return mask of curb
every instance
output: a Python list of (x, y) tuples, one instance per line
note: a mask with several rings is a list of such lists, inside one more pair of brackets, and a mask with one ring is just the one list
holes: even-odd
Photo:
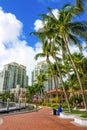
[(3, 122), (3, 119), (0, 118), (0, 126)]

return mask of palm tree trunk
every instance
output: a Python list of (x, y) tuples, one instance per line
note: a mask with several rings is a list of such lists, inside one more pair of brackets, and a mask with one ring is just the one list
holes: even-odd
[(84, 106), (87, 112), (87, 107), (85, 97), (84, 92), (80, 78), (80, 77), (75, 64), (73, 60), (68, 46), (68, 42), (65, 36), (64, 35), (64, 40), (66, 49), (70, 58), (72, 64), (76, 74), (78, 81), (81, 91), (83, 100)]
[[(49, 91), (52, 90), (52, 76), (50, 76), (49, 80), (48, 78), (50, 85), (49, 84), (50, 87)], [(50, 92), (49, 97), (50, 100), (52, 96), (52, 95)]]
[(59, 73), (60, 81), (61, 79), (62, 86), (64, 93), (65, 98), (68, 106), (69, 112), (71, 112), (71, 110), (68, 98), (66, 92), (63, 81), (61, 73), (58, 65), (56, 57), (54, 55), (54, 58), (56, 62), (55, 61), (57, 69)]
[[(56, 76), (54, 74), (53, 78), (54, 76), (54, 81), (56, 92), (57, 97), (59, 100), (58, 88), (58, 87), (56, 83)], [(59, 105), (60, 105), (60, 104), (59, 103)]]
[(50, 62), (48, 58), (47, 57), (47, 62), (50, 67), (51, 71), (51, 74), (54, 80), (54, 86), (55, 84), (56, 93), (59, 100), (58, 90), (57, 92), (58, 89), (57, 89), (55, 77), (54, 78), (52, 67)]

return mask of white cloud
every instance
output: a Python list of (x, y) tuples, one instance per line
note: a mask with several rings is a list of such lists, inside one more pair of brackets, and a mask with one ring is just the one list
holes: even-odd
[[(86, 58), (87, 56), (87, 45), (84, 41), (83, 43), (83, 54)], [(86, 48), (86, 49), (85, 50), (85, 48)]]
[(33, 28), (37, 31), (42, 28), (44, 27), (42, 20), (37, 19), (34, 24), (35, 27)]
[(1, 8), (0, 11), (0, 42), (4, 43), (7, 42), (13, 44), (14, 44), (14, 43), (20, 35), (22, 30), (21, 31), (22, 25), (22, 23), (18, 20), (16, 19), (15, 15), (12, 15), (14, 14), (4, 12)]
[(59, 17), (59, 10), (57, 9), (53, 9), (52, 12), (56, 18), (57, 20)]
[(69, 46), (70, 51), (71, 53), (78, 52), (79, 53), (80, 52), (79, 48), (75, 45), (71, 45), (73, 46)]
[[(42, 23), (44, 22), (41, 21), (43, 20), (37, 19), (34, 24), (34, 30), (37, 31), (40, 29), (42, 29), (44, 26), (44, 24), (45, 23), (46, 25), (47, 22)], [(57, 20), (59, 16), (59, 10), (57, 9), (53, 9), (52, 12), (56, 18)], [(49, 13), (46, 14), (49, 15)]]
[[(78, 47), (75, 45), (71, 45), (73, 46), (69, 46), (70, 51), (73, 55), (74, 52), (80, 53), (80, 51)], [(85, 48), (87, 46), (85, 42), (83, 42), (82, 45), (83, 50), (83, 54), (86, 58), (87, 56), (87, 50), (83, 48)]]
[(4, 65), (9, 63), (12, 62), (16, 62), (20, 64), (25, 65), (27, 68), (27, 73), (29, 77), (29, 78), (31, 82), (31, 73), (34, 68), (36, 63), (34, 59), (34, 57), (37, 52), (41, 52), (41, 47), (40, 43), (37, 43), (35, 47), (35, 49), (30, 46), (28, 46), (25, 40), (20, 40), (19, 36), (20, 38), (22, 35), (22, 30), (23, 24), (18, 20), (17, 19), (14, 14), (4, 12), (0, 6), (0, 69), (1, 71)]

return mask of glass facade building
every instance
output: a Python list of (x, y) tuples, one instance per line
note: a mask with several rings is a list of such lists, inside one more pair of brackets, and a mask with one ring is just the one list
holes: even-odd
[[(35, 68), (32, 73), (32, 84), (33, 86), (36, 82), (37, 84), (37, 78), (40, 74), (44, 73), (47, 74), (48, 68), (47, 62), (45, 61), (41, 61), (43, 62), (39, 62), (35, 67)], [(48, 80), (47, 80), (43, 82), (44, 88), (44, 92), (47, 92), (49, 90), (48, 85)]]
[(22, 65), (17, 64), (19, 63), (13, 62), (12, 63), (4, 65), (4, 68), (2, 72), (0, 72), (0, 91), (10, 91), (10, 89), (15, 88), (16, 88), (17, 85), (21, 85), (19, 86), (24, 87), (28, 86), (28, 76), (26, 74), (26, 67)]

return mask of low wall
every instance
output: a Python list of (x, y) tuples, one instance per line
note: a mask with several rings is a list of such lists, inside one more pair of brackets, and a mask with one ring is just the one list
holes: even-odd
[(74, 119), (74, 123), (78, 124), (82, 126), (86, 126), (87, 128), (87, 119), (79, 117), (75, 117)]
[(78, 115), (74, 114), (70, 114), (62, 112), (60, 114), (60, 118), (69, 119), (74, 119), (73, 123), (75, 123), (75, 124), (87, 127), (87, 119), (83, 118), (82, 118)]
[(72, 114), (65, 113), (61, 112), (60, 114), (60, 118), (72, 119), (75, 118), (76, 115)]
[(0, 126), (3, 122), (3, 119), (0, 118)]

